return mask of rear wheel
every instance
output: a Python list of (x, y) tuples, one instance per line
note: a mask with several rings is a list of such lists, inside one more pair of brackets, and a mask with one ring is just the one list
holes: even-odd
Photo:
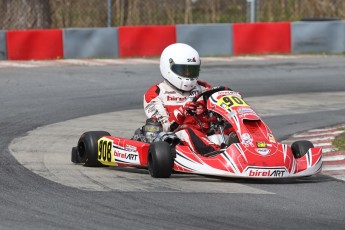
[(77, 153), (78, 161), (81, 163), (85, 166), (92, 167), (98, 167), (103, 165), (98, 161), (98, 140), (104, 136), (109, 136), (111, 135), (107, 132), (103, 131), (91, 131), (89, 132), (85, 132), (80, 138), (78, 142), (77, 151), (78, 155)]
[(298, 141), (294, 142), (291, 146), (291, 149), (293, 154), (296, 159), (299, 158), (303, 157), (309, 150), (310, 148), (314, 148), (314, 146), (310, 141), (304, 140), (300, 140), (302, 141)]
[(78, 154), (77, 147), (73, 147), (71, 153), (71, 161), (74, 163), (80, 163), (80, 158), (79, 160)]
[(174, 158), (173, 158), (171, 149), (170, 145), (166, 142), (153, 142), (150, 146), (148, 157), (148, 169), (151, 176), (157, 178), (169, 178), (171, 175), (173, 166)]

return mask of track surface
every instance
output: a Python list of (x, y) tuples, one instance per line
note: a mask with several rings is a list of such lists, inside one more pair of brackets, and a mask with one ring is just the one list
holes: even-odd
[[(119, 173), (125, 182), (132, 181), (134, 189), (121, 189), (121, 185), (111, 184), (108, 189), (92, 191), (63, 185), (44, 178), (23, 167), (9, 152), (8, 146), (14, 138), (26, 135), (26, 132), (45, 125), (85, 116), (116, 111), (142, 108), (142, 95), (149, 86), (161, 80), (159, 74), (157, 65), (123, 65), (103, 67), (50, 67), (30, 69), (6, 68), (0, 70), (0, 145), (1, 149), (0, 160), (0, 229), (96, 229), (100, 228), (139, 229), (238, 229), (275, 229), (279, 228), (298, 229), (302, 228), (315, 229), (343, 229), (345, 225), (344, 197), (345, 183), (323, 175), (300, 179), (277, 181), (234, 180), (203, 177), (174, 175), (172, 179), (164, 180), (151, 179), (144, 171), (123, 171), (111, 170), (114, 174)], [(246, 97), (281, 95), (301, 94), (327, 92), (322, 97), (319, 111), (312, 110), (298, 113), (288, 112), (284, 115), (277, 113), (272, 116), (266, 115), (265, 120), (272, 128), (278, 138), (282, 139), (293, 133), (313, 128), (318, 128), (345, 122), (345, 109), (335, 102), (345, 89), (344, 66), (345, 57), (321, 57), (317, 58), (287, 60), (219, 62), (203, 63), (203, 79), (215, 85), (228, 85), (232, 88), (239, 91)], [(59, 140), (52, 143), (43, 141), (39, 144), (44, 149), (52, 148)], [(139, 180), (144, 180), (146, 187), (141, 190)], [(329, 97), (329, 107), (324, 97)], [(116, 129), (115, 122), (110, 127)], [(334, 93), (335, 97), (331, 97), (329, 93)], [(71, 178), (77, 176), (70, 173)]]

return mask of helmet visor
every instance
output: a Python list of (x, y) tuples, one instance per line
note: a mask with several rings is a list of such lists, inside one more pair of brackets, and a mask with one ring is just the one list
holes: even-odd
[(171, 70), (176, 74), (183, 77), (190, 78), (197, 78), (199, 75), (200, 69), (200, 65), (188, 65), (176, 64), (172, 64), (171, 66)]

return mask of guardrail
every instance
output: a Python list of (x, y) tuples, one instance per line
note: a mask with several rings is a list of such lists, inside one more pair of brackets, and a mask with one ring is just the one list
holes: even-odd
[(201, 56), (223, 56), (255, 54), (288, 54), (311, 53), (345, 53), (345, 21), (321, 21), (317, 22), (285, 22), (269, 23), (199, 24), (156, 26), (151, 25), (145, 26), (128, 26), (108, 28), (84, 28), (41, 30), (16, 30), (0, 31), (0, 60), (33, 60), (70, 58), (110, 58), (159, 56), (164, 48), (170, 44), (180, 42), (189, 44), (199, 51)]

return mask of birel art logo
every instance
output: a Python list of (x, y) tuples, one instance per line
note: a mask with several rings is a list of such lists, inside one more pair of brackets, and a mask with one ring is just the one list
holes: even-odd
[(246, 176), (253, 177), (282, 177), (287, 174), (285, 168), (273, 168), (269, 169), (265, 168), (255, 168), (251, 167), (246, 170)]
[(186, 100), (188, 98), (186, 97), (179, 97), (171, 96), (167, 96), (167, 101), (177, 101), (182, 102)]

